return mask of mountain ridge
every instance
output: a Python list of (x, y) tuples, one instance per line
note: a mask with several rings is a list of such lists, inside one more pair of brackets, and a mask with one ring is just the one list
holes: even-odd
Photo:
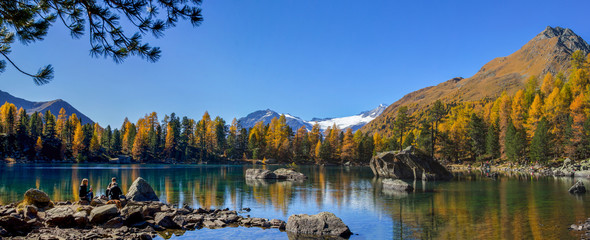
[(483, 65), (476, 74), (468, 78), (455, 78), (442, 82), (437, 85), (423, 88), (407, 94), (393, 103), (377, 118), (361, 128), (362, 132), (377, 132), (388, 136), (393, 134), (390, 124), (394, 122), (396, 113), (400, 106), (408, 106), (410, 113), (416, 110), (428, 108), (434, 101), (439, 100), (446, 102), (458, 102), (475, 101), (487, 98), (494, 98), (500, 96), (503, 91), (510, 95), (525, 87), (526, 79), (531, 76), (536, 76), (539, 81), (547, 73), (557, 74), (564, 71), (570, 67), (569, 58), (574, 51), (580, 50), (586, 53), (590, 53), (590, 45), (568, 28), (556, 27), (555, 28), (548, 26), (519, 49), (508, 56), (496, 58)]
[[(302, 119), (287, 113), (282, 113), (285, 115), (287, 124), (295, 131), (303, 126), (309, 131), (317, 121), (322, 131), (335, 124), (342, 130), (350, 128), (354, 131), (359, 129), (366, 124), (381, 114), (387, 106), (386, 104), (381, 104), (377, 107), (368, 111), (364, 111), (358, 114), (350, 116), (330, 118), (317, 118), (315, 117), (308, 121)], [(279, 118), (281, 114), (270, 109), (262, 110), (255, 111), (242, 118), (238, 119), (238, 121), (243, 128), (252, 128), (257, 122), (262, 121), (267, 125), (274, 117)]]
[(44, 114), (48, 109), (53, 114), (57, 116), (61, 108), (65, 110), (67, 115), (70, 116), (74, 112), (82, 122), (82, 124), (91, 123), (95, 123), (91, 119), (64, 100), (62, 99), (57, 99), (49, 101), (43, 101), (37, 102), (31, 101), (11, 95), (10, 93), (0, 90), (0, 104), (7, 102), (14, 104), (18, 109), (22, 107), (29, 114), (36, 112)]

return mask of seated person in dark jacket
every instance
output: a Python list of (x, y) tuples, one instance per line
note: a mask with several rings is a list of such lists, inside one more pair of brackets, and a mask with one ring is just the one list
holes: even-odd
[(119, 187), (116, 181), (117, 181), (115, 177), (114, 178), (113, 176), (112, 181), (108, 186), (106, 193), (110, 200), (118, 200), (120, 199), (120, 195), (122, 195), (122, 191)]
[(81, 184), (79, 188), (79, 194), (80, 200), (91, 201), (93, 197), (93, 194), (92, 189), (88, 184), (88, 179), (84, 178), (86, 179), (83, 179)]

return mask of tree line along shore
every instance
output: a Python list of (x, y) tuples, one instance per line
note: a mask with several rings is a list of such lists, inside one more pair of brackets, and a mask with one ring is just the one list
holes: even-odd
[(317, 124), (310, 130), (303, 127), (294, 131), (286, 123), (285, 117), (276, 118), (267, 124), (260, 122), (250, 129), (242, 128), (235, 117), (229, 125), (219, 116), (212, 118), (207, 111), (199, 121), (185, 116), (181, 118), (173, 113), (160, 120), (155, 112), (146, 115), (133, 123), (126, 118), (120, 128), (102, 127), (99, 123), (83, 124), (75, 114), (68, 115), (62, 108), (57, 116), (49, 112), (27, 114), (25, 110), (7, 102), (0, 107), (0, 151), (3, 159), (15, 159), (20, 162), (51, 160), (62, 160), (80, 162), (105, 162), (114, 157), (124, 155), (136, 162), (176, 162), (193, 163), (255, 159), (272, 159), (278, 163), (366, 165), (376, 153), (402, 149), (411, 145), (441, 161), (460, 162), (499, 160), (523, 164), (538, 163), (543, 164), (551, 160), (559, 161), (567, 157), (576, 160), (590, 158), (590, 55), (586, 56), (579, 50), (571, 55), (571, 69), (554, 75), (548, 73), (541, 78), (530, 76), (525, 87), (512, 95), (504, 93), (496, 98), (469, 102), (446, 102), (438, 100), (425, 109), (412, 109), (410, 105), (400, 107), (395, 118), (384, 127), (393, 129), (391, 136), (382, 136), (377, 132), (373, 133), (340, 129), (335, 125), (322, 132)]

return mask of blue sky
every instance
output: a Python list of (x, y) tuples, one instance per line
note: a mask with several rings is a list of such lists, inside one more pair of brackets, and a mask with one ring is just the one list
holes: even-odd
[(71, 38), (63, 26), (55, 24), (44, 41), (25, 46), (15, 43), (11, 57), (24, 69), (34, 73), (42, 65), (53, 64), (56, 78), (48, 85), (38, 86), (9, 66), (0, 76), (0, 89), (22, 98), (38, 101), (62, 98), (103, 126), (120, 127), (125, 116), (134, 121), (153, 110), (161, 117), (172, 112), (199, 120), (206, 109), (213, 116), (219, 115), (229, 123), (233, 117), (241, 117), (253, 111), (268, 108), (304, 118), (345, 116), (371, 109), (382, 103), (391, 104), (409, 92), (440, 83), (451, 78), (473, 76), (487, 61), (513, 53), (547, 26), (560, 26), (569, 28), (586, 40), (590, 39), (590, 25), (587, 17), (588, 1), (316, 1), (309, 0), (289, 1), (266, 0), (248, 1), (204, 0), (202, 7), (205, 21), (195, 29), (187, 21), (165, 32), (165, 37), (158, 39), (147, 38), (152, 45), (161, 47), (163, 54), (158, 63), (150, 63), (139, 58), (129, 58), (122, 64), (115, 64), (111, 59), (89, 57), (88, 35), (77, 40)]

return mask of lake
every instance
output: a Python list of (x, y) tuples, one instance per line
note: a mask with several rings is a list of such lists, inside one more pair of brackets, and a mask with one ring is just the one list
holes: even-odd
[[(241, 214), (256, 217), (286, 219), (293, 214), (315, 214), (322, 211), (332, 212), (342, 219), (354, 234), (351, 239), (578, 239), (582, 236), (567, 229), (569, 225), (590, 217), (590, 195), (574, 196), (566, 191), (576, 180), (569, 178), (542, 177), (525, 175), (501, 176), (496, 180), (482, 176), (480, 172), (466, 173), (457, 173), (454, 180), (447, 182), (410, 182), (416, 189), (414, 193), (402, 194), (382, 190), (381, 185), (368, 167), (339, 167), (299, 166), (298, 170), (310, 178), (303, 182), (247, 181), (243, 178), (245, 170), (253, 166), (225, 165), (140, 165), (66, 164), (4, 165), (0, 166), (0, 205), (21, 200), (25, 191), (30, 188), (38, 188), (46, 192), (55, 201), (76, 200), (78, 187), (83, 177), (88, 179), (96, 194), (104, 194), (107, 185), (112, 177), (118, 177), (120, 186), (125, 193), (135, 178), (142, 177), (150, 183), (163, 202), (181, 205), (187, 204), (193, 207), (242, 209), (248, 207), (252, 212)], [(276, 229), (266, 229), (238, 227), (211, 230), (207, 229), (175, 233), (171, 239), (218, 239), (222, 238), (245, 239), (288, 239), (287, 234)], [(272, 171), (279, 166), (267, 166)], [(590, 181), (584, 179), (586, 186), (590, 186)]]

